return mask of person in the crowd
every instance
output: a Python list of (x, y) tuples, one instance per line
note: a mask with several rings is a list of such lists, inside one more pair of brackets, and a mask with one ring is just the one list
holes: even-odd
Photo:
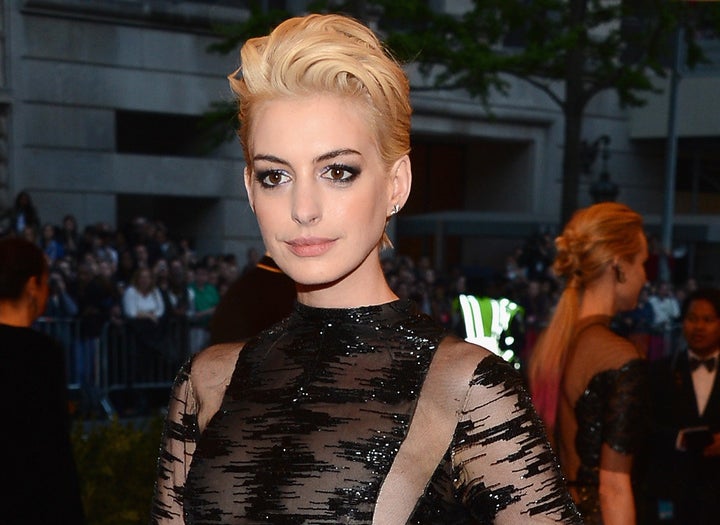
[[(76, 333), (73, 329), (73, 323), (78, 313), (78, 307), (72, 296), (68, 293), (64, 275), (58, 271), (51, 271), (49, 278), (49, 295), (45, 309), (41, 317), (46, 318), (47, 326), (47, 332), (55, 339), (62, 344), (65, 349), (71, 349), (75, 340)], [(77, 378), (74, 374), (68, 373), (68, 377), (75, 382), (79, 382)], [(68, 368), (70, 370), (70, 362)]]
[(187, 272), (181, 261), (176, 258), (169, 261), (167, 288), (161, 291), (165, 307), (165, 313), (169, 326), (170, 336), (174, 338), (168, 350), (168, 359), (178, 365), (190, 354), (190, 322), (194, 315), (194, 291), (190, 288), (187, 278)]
[(65, 254), (64, 249), (61, 243), (57, 238), (57, 234), (55, 226), (49, 222), (43, 225), (39, 242), (40, 246), (47, 257), (51, 265), (63, 258)]
[(42, 251), (38, 246), (19, 238), (0, 239), (0, 340), (2, 344), (0, 355), (0, 393), (5, 401), (0, 446), (4, 453), (2, 466), (5, 482), (0, 494), (0, 522), (4, 525), (42, 524), (47, 525), (82, 525), (85, 521), (77, 472), (71, 443), (65, 370), (64, 352), (59, 343), (43, 333), (34, 330), (30, 327), (44, 311), (48, 295), (48, 264)]
[(720, 289), (700, 288), (689, 294), (682, 306), (682, 330), (686, 344), (680, 351), (651, 364), (651, 396), (653, 408), (652, 416), (651, 453), (647, 461), (647, 513), (642, 523), (708, 525), (718, 523), (717, 500), (720, 489), (720, 381), (718, 371), (718, 360), (720, 356)]
[(119, 290), (123, 291), (130, 285), (133, 276), (139, 268), (132, 249), (127, 249), (121, 252), (120, 251), (117, 269), (114, 274), (114, 281)]
[(244, 272), (234, 281), (223, 295), (210, 320), (210, 344), (242, 341), (262, 331), (288, 315), (292, 311), (296, 296), (295, 283), (281, 271), (267, 253), (251, 268)]
[(211, 281), (212, 274), (209, 261), (206, 259), (196, 265), (194, 269), (193, 279), (190, 285), (194, 298), (194, 314), (192, 320), (192, 327), (190, 333), (190, 341), (191, 353), (196, 353), (208, 345), (209, 339), (209, 324), (211, 319), (220, 300), (220, 295), (216, 286)]
[[(100, 340), (107, 324), (112, 321), (119, 321), (121, 314), (121, 299), (114, 285), (108, 276), (100, 271), (102, 266), (89, 259), (79, 265), (74, 288), (75, 297), (78, 308), (79, 336), (76, 340), (73, 351), (73, 378), (82, 385), (85, 394), (91, 398), (95, 397), (95, 387), (99, 379), (96, 374), (96, 365), (100, 357)], [(95, 402), (91, 399), (90, 403)]]
[(123, 313), (129, 319), (147, 319), (157, 324), (164, 313), (164, 303), (161, 295), (154, 282), (154, 278), (151, 269), (142, 267), (137, 269), (130, 286), (125, 291), (122, 298)]
[(79, 248), (79, 232), (77, 220), (73, 214), (66, 214), (63, 218), (58, 237), (66, 254), (76, 258)]
[(166, 326), (164, 322), (165, 305), (160, 291), (155, 285), (152, 270), (147, 267), (139, 267), (136, 272), (129, 287), (124, 292), (122, 298), (122, 307), (128, 328), (134, 342), (133, 371), (135, 379), (140, 380), (152, 379), (152, 372), (158, 356), (166, 353), (167, 337)]
[(633, 344), (610, 331), (610, 322), (617, 312), (634, 308), (645, 281), (644, 263), (647, 256), (647, 246), (640, 215), (621, 203), (600, 203), (576, 212), (555, 241), (557, 252), (553, 265), (554, 272), (564, 280), (565, 287), (547, 328), (541, 335), (530, 357), (529, 380), (534, 400), (558, 451), (561, 465), (579, 509), (586, 524), (603, 523), (607, 525), (635, 523), (636, 513), (632, 472), (634, 457), (641, 451), (647, 428), (642, 422), (647, 410), (647, 364)]
[(653, 311), (653, 319), (652, 332), (649, 343), (648, 357), (652, 360), (668, 355), (671, 349), (672, 333), (680, 316), (680, 304), (674, 295), (671, 283), (664, 281), (659, 283), (656, 293), (650, 294), (648, 301)]
[(179, 374), (171, 397), (152, 514), (153, 523), (330, 523), (399, 525), (409, 523), (581, 523), (532, 404), (517, 371), (489, 351), (456, 338), (392, 292), (382, 272), (380, 249), (388, 244), (385, 225), (405, 204), (411, 187), (409, 80), (368, 27), (340, 15), (310, 15), (285, 21), (268, 36), (247, 41), (241, 51), (241, 67), (230, 79), (239, 100), (240, 134), (246, 160), (245, 183), (269, 255), (296, 284), (298, 304), (289, 317), (243, 344), (215, 345), (196, 355)]
[(203, 264), (196, 265), (194, 276), (194, 281), (190, 286), (194, 293), (194, 298), (195, 318), (197, 323), (203, 326), (207, 326), (215, 310), (220, 298), (217, 289), (213, 284), (209, 282), (210, 275), (210, 271), (207, 265)]
[(179, 259), (174, 259), (169, 262), (167, 287), (163, 292), (163, 296), (166, 312), (174, 319), (186, 322), (194, 316), (194, 291), (189, 285), (187, 278), (187, 273), (185, 268)]
[(35, 205), (30, 195), (27, 191), (20, 191), (16, 196), (13, 207), (6, 211), (0, 219), (8, 223), (2, 230), (3, 235), (12, 234), (10, 235), (24, 236), (32, 234), (38, 236), (41, 224), (39, 214)]

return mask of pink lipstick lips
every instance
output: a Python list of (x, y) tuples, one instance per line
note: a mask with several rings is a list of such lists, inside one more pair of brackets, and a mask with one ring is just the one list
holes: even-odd
[(307, 237), (305, 238), (297, 238), (286, 242), (291, 252), (298, 257), (315, 257), (326, 253), (332, 246), (335, 241), (333, 239), (312, 237)]

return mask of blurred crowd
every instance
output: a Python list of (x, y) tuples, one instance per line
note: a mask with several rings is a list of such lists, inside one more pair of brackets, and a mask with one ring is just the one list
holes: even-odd
[[(429, 257), (421, 257), (416, 261), (409, 257), (400, 255), (385, 259), (385, 272), (392, 287), (399, 297), (413, 299), (425, 313), (460, 336), (467, 336), (457, 297), (463, 294), (509, 299), (520, 307), (513, 323), (513, 347), (522, 362), (526, 362), (539, 334), (547, 325), (563, 285), (550, 268), (555, 255), (553, 234), (538, 233), (529, 237), (512, 253), (507, 256), (504, 268), (482, 272), (483, 278), (468, 278), (468, 272), (456, 267), (443, 274), (432, 268)], [(680, 285), (658, 279), (659, 254), (654, 239), (650, 238), (651, 251), (645, 266), (648, 280), (640, 295), (637, 307), (633, 311), (620, 312), (612, 322), (613, 331), (630, 339), (647, 359), (654, 360), (666, 356), (679, 344), (681, 305), (688, 294), (698, 288), (695, 278), (689, 278)]]
[(21, 236), (39, 245), (45, 253), (51, 267), (50, 282), (51, 295), (44, 318), (81, 320), (84, 334), (96, 336), (106, 323), (136, 322), (148, 332), (166, 320), (181, 319), (190, 321), (200, 329), (195, 344), (198, 348), (204, 345), (206, 328), (219, 299), (232, 281), (244, 270), (252, 266), (258, 257), (257, 251), (251, 249), (244, 267), (240, 269), (235, 254), (208, 254), (200, 256), (193, 250), (188, 239), (173, 237), (163, 222), (139, 216), (116, 229), (105, 223), (94, 223), (80, 227), (74, 215), (66, 214), (60, 224), (41, 222), (40, 216), (28, 192), (20, 192), (16, 198), (14, 207), (1, 217), (2, 235)]
[[(39, 213), (27, 192), (19, 192), (12, 208), (0, 217), (0, 235), (19, 235), (37, 243), (45, 253), (51, 265), (50, 283), (51, 295), (44, 318), (49, 319), (78, 319), (87, 337), (97, 336), (107, 323), (132, 323), (148, 347), (161, 346), (162, 322), (182, 319), (193, 326), (189, 352), (197, 351), (207, 344), (209, 321), (219, 301), (233, 281), (254, 267), (262, 255), (260, 249), (250, 248), (241, 263), (233, 253), (197, 254), (189, 239), (175, 236), (162, 221), (139, 216), (116, 228), (102, 222), (80, 226), (73, 214), (66, 214), (60, 225), (41, 221)], [(409, 298), (439, 323), (462, 337), (467, 336), (458, 299), (459, 294), (508, 298), (520, 307), (513, 323), (513, 347), (521, 362), (527, 359), (539, 332), (544, 328), (556, 303), (562, 285), (550, 270), (554, 254), (553, 235), (540, 232), (525, 240), (506, 259), (505, 267), (483, 272), (481, 278), (470, 278), (466, 269), (457, 267), (441, 272), (434, 268), (429, 257), (414, 258), (392, 252), (383, 258), (384, 270), (391, 287), (400, 298)], [(656, 245), (651, 238), (651, 253), (646, 265), (648, 280), (635, 310), (619, 314), (612, 325), (615, 331), (631, 339), (650, 360), (661, 357), (678, 344), (680, 306), (685, 296), (698, 286), (692, 277), (680, 286), (658, 280), (658, 254)]]

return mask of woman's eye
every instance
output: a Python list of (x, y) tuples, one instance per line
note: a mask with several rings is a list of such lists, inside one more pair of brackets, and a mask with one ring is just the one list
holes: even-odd
[(359, 170), (350, 166), (340, 165), (333, 165), (326, 168), (326, 169), (322, 176), (333, 181), (340, 182), (349, 182), (359, 174)]
[(274, 187), (282, 184), (288, 181), (288, 175), (281, 171), (269, 170), (258, 173), (256, 177), (257, 179), (263, 187)]

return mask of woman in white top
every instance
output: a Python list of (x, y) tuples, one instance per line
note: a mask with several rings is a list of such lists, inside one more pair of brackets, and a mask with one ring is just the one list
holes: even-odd
[(149, 268), (139, 268), (134, 274), (130, 285), (125, 291), (122, 298), (123, 313), (129, 319), (148, 319), (157, 323), (165, 311), (164, 304), (159, 289), (154, 285), (152, 273)]

